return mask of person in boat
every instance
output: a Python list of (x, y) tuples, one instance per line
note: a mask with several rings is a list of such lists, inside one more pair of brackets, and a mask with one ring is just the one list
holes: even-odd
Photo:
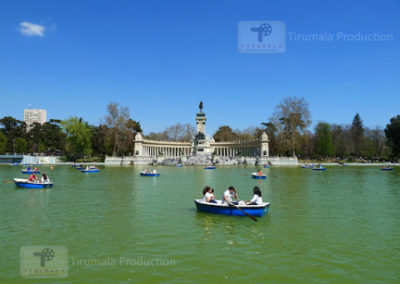
[(41, 183), (50, 183), (50, 180), (46, 174), (47, 173), (43, 173), (41, 179)]
[(38, 168), (36, 166), (35, 169), (36, 173), (38, 170)]
[(157, 173), (157, 170), (155, 168), (152, 173), (155, 174)]
[(210, 191), (211, 197), (211, 198), (210, 202), (213, 203), (218, 203), (215, 199), (214, 193), (214, 189), (212, 187)]
[(258, 174), (260, 176), (262, 176), (263, 175), (261, 169), (259, 169)]
[(207, 186), (203, 188), (203, 201), (205, 202), (209, 202), (210, 197), (210, 193), (211, 187), (209, 186)]
[(262, 194), (258, 186), (255, 186), (253, 189), (253, 198), (249, 201), (246, 202), (247, 205), (261, 205), (263, 203), (262, 198)]
[(222, 199), (222, 203), (224, 204), (229, 203), (227, 204), (232, 203), (236, 205), (238, 205), (238, 203), (237, 201), (233, 202), (233, 199), (238, 199), (236, 189), (232, 186), (230, 186), (224, 193)]
[(203, 190), (203, 201), (206, 202), (213, 203), (217, 203), (217, 202), (214, 197), (214, 191), (210, 186), (206, 186)]
[(28, 181), (31, 182), (35, 182), (37, 179), (37, 177), (35, 173), (33, 173), (29, 176)]
[(89, 165), (87, 165), (86, 170), (87, 172), (90, 168)]
[(27, 171), (30, 171), (31, 169), (29, 165), (27, 168)]
[(144, 171), (144, 173), (148, 173), (149, 171), (147, 167)]

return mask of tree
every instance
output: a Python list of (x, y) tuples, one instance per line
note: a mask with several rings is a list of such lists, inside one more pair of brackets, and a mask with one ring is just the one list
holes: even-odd
[(28, 143), (24, 138), (18, 137), (15, 142), (15, 151), (18, 153), (26, 153), (28, 148)]
[(350, 131), (352, 142), (353, 147), (352, 149), (354, 154), (358, 157), (359, 157), (362, 152), (362, 144), (364, 137), (364, 130), (363, 123), (358, 113), (356, 113), (355, 117), (354, 117)]
[(248, 140), (252, 140), (261, 136), (261, 133), (258, 137), (259, 133), (256, 127), (248, 127), (242, 130), (238, 129), (237, 128), (234, 132), (236, 135), (238, 140), (244, 141)]
[(390, 123), (388, 124), (387, 125), (384, 131), (386, 136), (388, 145), (391, 147), (391, 151), (392, 157), (396, 157), (399, 158), (400, 156), (400, 115), (397, 115), (397, 116), (390, 119)]
[(72, 117), (67, 120), (62, 122), (62, 125), (66, 134), (67, 139), (66, 150), (67, 155), (72, 156), (78, 156), (82, 157), (91, 155), (92, 151), (91, 144), (91, 134), (90, 129), (87, 123), (82, 120), (82, 118)]
[(43, 136), (41, 137), (41, 141), (45, 146), (43, 147), (47, 150), (54, 151), (58, 150), (59, 151), (64, 149), (66, 141), (66, 137), (65, 133), (63, 133), (62, 129), (61, 122), (60, 120), (52, 119), (50, 121), (43, 124), (42, 127), (42, 132)]
[(321, 122), (317, 124), (315, 132), (316, 143), (315, 154), (318, 155), (323, 158), (332, 157), (334, 153), (334, 149), (332, 137), (332, 133), (331, 128), (329, 124), (324, 122)]
[(7, 138), (5, 134), (4, 136), (4, 134), (0, 132), (0, 154), (5, 154), (6, 150), (7, 142)]
[(278, 127), (282, 140), (289, 145), (291, 151), (294, 158), (296, 156), (295, 151), (296, 147), (296, 143), (300, 135), (304, 133), (304, 131), (311, 123), (310, 117), (311, 117), (308, 107), (308, 104), (304, 98), (299, 98), (295, 96), (293, 97), (289, 97), (284, 99), (280, 104), (275, 107), (273, 118), (275, 123)]
[(216, 132), (213, 136), (213, 137), (216, 142), (235, 141), (237, 138), (237, 134), (228, 126), (221, 126)]
[(121, 106), (117, 103), (110, 102), (107, 106), (107, 110), (108, 114), (104, 117), (105, 123), (109, 130), (108, 133), (108, 140), (113, 146), (113, 155), (115, 156), (121, 152), (122, 145), (123, 141), (126, 141), (126, 138), (124, 134), (127, 128), (126, 125), (127, 121), (129, 118), (129, 111), (128, 107)]
[(29, 149), (30, 147), (30, 151), (36, 153), (36, 152), (40, 152), (39, 147), (39, 146), (41, 143), (43, 137), (45, 137), (44, 133), (43, 135), (42, 125), (40, 123), (34, 122), (30, 130), (27, 134), (30, 144)]
[(142, 131), (141, 127), (140, 122), (134, 120), (130, 118), (126, 121), (126, 128), (134, 134), (141, 133), (142, 133)]
[(14, 150), (14, 143), (17, 137), (25, 137), (26, 135), (26, 123), (9, 116), (7, 116), (1, 119), (0, 120), (0, 124), (2, 127), (1, 126), (0, 130), (7, 138), (7, 143), (5, 151), (8, 152), (13, 152)]
[(104, 125), (101, 125), (97, 126), (90, 126), (91, 136), (91, 142), (94, 156), (95, 155), (99, 155), (103, 156), (112, 154), (112, 146), (108, 141), (107, 139), (108, 127)]
[(195, 134), (195, 130), (193, 126), (189, 124), (182, 124), (178, 123), (176, 124), (166, 128), (165, 132), (167, 136), (167, 140), (172, 141), (190, 141), (194, 134)]

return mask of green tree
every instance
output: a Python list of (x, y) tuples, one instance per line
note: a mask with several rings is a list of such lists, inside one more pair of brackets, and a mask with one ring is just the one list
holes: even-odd
[(5, 134), (4, 136), (4, 134), (0, 132), (0, 154), (5, 154), (7, 145), (7, 138)]
[(284, 143), (288, 144), (292, 155), (295, 157), (296, 155), (295, 151), (297, 142), (299, 140), (300, 136), (311, 123), (310, 117), (311, 117), (308, 107), (308, 104), (304, 98), (299, 98), (295, 96), (293, 97), (289, 97), (284, 99), (280, 104), (275, 107), (273, 118), (275, 122), (279, 129), (281, 138)]
[(14, 143), (17, 137), (20, 137), (25, 138), (26, 134), (26, 123), (9, 116), (7, 116), (0, 119), (0, 123), (1, 127), (0, 130), (7, 138), (6, 152), (13, 152), (14, 150)]
[(350, 131), (352, 142), (353, 147), (352, 149), (353, 154), (359, 157), (362, 152), (362, 146), (364, 138), (364, 130), (363, 123), (358, 113), (356, 113), (355, 117), (354, 117)]
[(397, 116), (390, 119), (390, 123), (388, 124), (387, 125), (384, 131), (387, 139), (387, 142), (391, 149), (391, 153), (392, 157), (400, 158), (400, 115), (397, 115)]
[(15, 143), (15, 151), (18, 153), (26, 153), (28, 148), (28, 143), (25, 138), (17, 137)]
[(31, 127), (31, 128), (27, 134), (29, 142), (30, 146), (29, 144), (30, 151), (35, 153), (38, 152), (42, 152), (39, 150), (39, 146), (42, 140), (45, 136), (42, 129), (42, 125), (39, 123), (35, 122)]
[(107, 139), (108, 127), (104, 125), (100, 125), (98, 126), (90, 126), (91, 132), (91, 142), (93, 150), (93, 154), (95, 155), (99, 155), (103, 156), (112, 154), (112, 146), (108, 141)]
[(54, 151), (59, 150), (63, 150), (65, 146), (66, 140), (66, 134), (63, 132), (61, 122), (60, 120), (52, 119), (50, 121), (43, 124), (42, 127), (42, 134), (41, 141), (45, 146), (46, 150)]
[(321, 122), (317, 124), (315, 132), (316, 143), (315, 154), (318, 155), (323, 158), (332, 157), (334, 153), (334, 149), (331, 128), (329, 124), (324, 122)]
[(228, 126), (221, 126), (216, 132), (213, 136), (214, 140), (217, 142), (231, 141), (235, 141), (237, 138), (237, 134)]
[(78, 156), (82, 157), (85, 156), (90, 156), (92, 152), (91, 139), (91, 132), (87, 122), (84, 122), (81, 117), (80, 119), (76, 117), (71, 117), (71, 118), (62, 122), (62, 125), (66, 134), (67, 143), (66, 146), (66, 151), (67, 155), (75, 157)]

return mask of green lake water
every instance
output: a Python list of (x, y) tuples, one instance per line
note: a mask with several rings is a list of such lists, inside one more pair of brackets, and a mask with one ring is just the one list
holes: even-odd
[[(61, 280), (36, 280), (45, 283), (154, 283), (158, 282), (183, 283), (195, 282), (212, 283), (234, 282), (241, 283), (309, 283), (313, 282), (332, 283), (400, 283), (400, 168), (385, 173), (377, 167), (328, 167), (327, 172), (317, 172), (307, 169), (285, 167), (265, 169), (267, 180), (252, 180), (250, 174), (257, 169), (253, 167), (228, 167), (205, 171), (200, 167), (156, 167), (161, 174), (158, 178), (139, 177), (139, 171), (145, 167), (100, 167), (100, 174), (83, 174), (68, 166), (57, 166), (51, 171), (49, 167), (40, 166), (56, 184), (53, 189), (33, 190), (17, 189), (12, 183), (0, 183), (0, 240), (1, 258), (0, 283), (31, 283), (35, 280), (24, 280), (20, 275), (20, 247), (32, 245), (64, 246), (68, 249), (69, 261), (68, 277)], [(264, 200), (271, 202), (270, 212), (256, 223), (246, 217), (223, 216), (197, 212), (193, 200), (201, 197), (201, 191), (206, 184), (215, 188), (218, 199), (229, 185), (235, 185), (240, 199), (247, 200), (252, 197), (251, 190), (256, 184), (261, 188)], [(25, 177), (19, 171), (23, 168), (4, 165), (0, 167), (0, 180), (9, 180), (15, 177)], [(90, 263), (90, 259), (104, 260), (101, 264)], [(131, 263), (119, 263), (128, 259)]]

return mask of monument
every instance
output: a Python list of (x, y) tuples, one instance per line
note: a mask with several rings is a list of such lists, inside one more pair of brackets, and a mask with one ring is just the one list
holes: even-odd
[(196, 132), (191, 141), (184, 142), (172, 141), (162, 141), (146, 139), (144, 135), (139, 133), (135, 136), (134, 145), (134, 157), (125, 157), (123, 161), (110, 161), (116, 157), (109, 157), (110, 163), (117, 163), (150, 164), (154, 163), (169, 164), (183, 163), (189, 165), (208, 165), (216, 163), (220, 165), (251, 164), (257, 164), (262, 165), (270, 161), (268, 142), (268, 135), (264, 132), (259, 138), (243, 141), (238, 140), (234, 141), (226, 141), (216, 142), (206, 134), (206, 115), (203, 109), (204, 107), (203, 102), (200, 102), (198, 111), (195, 116), (196, 126)]

